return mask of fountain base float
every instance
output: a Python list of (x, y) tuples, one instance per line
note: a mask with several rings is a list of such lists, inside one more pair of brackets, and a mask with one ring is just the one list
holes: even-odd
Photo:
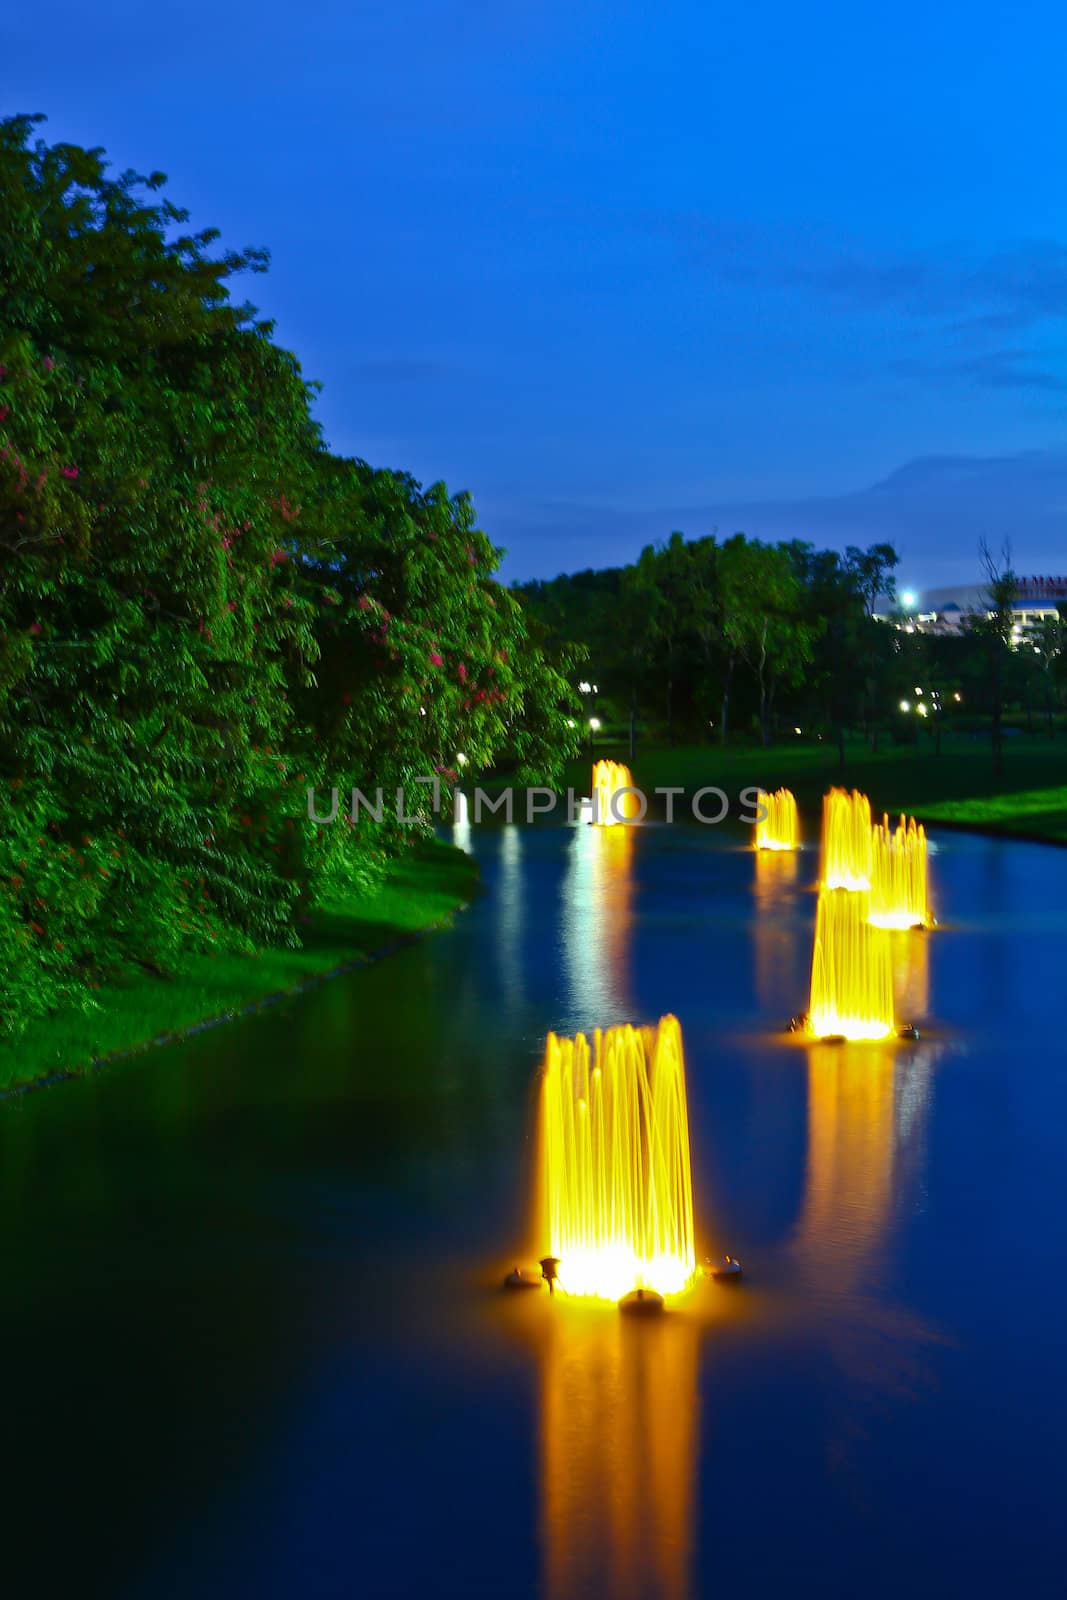
[[(790, 1018), (785, 1026), (785, 1032), (791, 1034), (801, 1034), (822, 1044), (842, 1044), (850, 1042), (849, 1036), (844, 1033), (833, 1034), (822, 1036), (814, 1034), (808, 1012), (802, 1012)], [(907, 1022), (896, 1026), (890, 1037), (906, 1040), (918, 1040), (921, 1036), (919, 1028), (913, 1023)]]
[(516, 1266), (512, 1271), (508, 1273), (503, 1282), (503, 1288), (510, 1290), (520, 1290), (541, 1289), (545, 1280), (542, 1274), (534, 1273), (532, 1269), (526, 1269)]
[(629, 1315), (656, 1315), (664, 1310), (664, 1297), (654, 1290), (640, 1287), (624, 1295), (618, 1303), (620, 1312)]

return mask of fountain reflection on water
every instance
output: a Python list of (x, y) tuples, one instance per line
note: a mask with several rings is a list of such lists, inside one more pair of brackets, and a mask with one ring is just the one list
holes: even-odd
[(545, 1591), (550, 1600), (584, 1600), (597, 1595), (683, 1600), (689, 1594), (694, 1488), (698, 1431), (699, 1324), (685, 1313), (638, 1324), (603, 1307), (572, 1306), (566, 1318), (548, 1317), (540, 1345), (542, 1378), (541, 1421), (542, 1521)]
[(800, 976), (797, 965), (799, 884), (801, 855), (797, 852), (759, 850), (755, 852), (753, 893), (755, 914), (752, 923), (755, 992), (760, 1006), (772, 1017), (781, 1007), (783, 995), (795, 993)]
[(633, 864), (637, 829), (625, 827), (605, 828), (576, 827), (570, 833), (561, 909), (561, 938), (569, 990), (568, 1027), (589, 1030), (604, 1021), (629, 1015), (632, 1008), (630, 962), (633, 916)]

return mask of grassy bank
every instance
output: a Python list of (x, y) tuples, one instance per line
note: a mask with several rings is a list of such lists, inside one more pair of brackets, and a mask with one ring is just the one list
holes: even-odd
[(99, 1058), (136, 1049), (164, 1036), (178, 1035), (206, 1019), (238, 1011), (269, 996), (328, 973), (347, 962), (369, 957), (402, 938), (443, 924), (475, 894), (478, 870), (470, 857), (448, 845), (431, 843), (393, 864), (383, 884), (363, 901), (323, 908), (313, 916), (300, 949), (265, 949), (253, 956), (195, 957), (181, 975), (167, 979), (142, 975), (100, 990), (92, 1012), (60, 1014), (33, 1024), (14, 1045), (0, 1048), (0, 1089), (86, 1069)]
[[(640, 748), (631, 765), (637, 784), (647, 792), (657, 786), (680, 785), (690, 794), (703, 785), (717, 785), (734, 796), (745, 784), (792, 788), (803, 813), (817, 814), (825, 788), (835, 783), (859, 787), (869, 794), (875, 811), (908, 812), (926, 821), (1067, 843), (1067, 740), (1019, 734), (1006, 740), (1004, 776), (994, 777), (989, 740), (961, 735), (945, 737), (940, 756), (931, 745), (887, 747), (876, 755), (859, 739), (846, 745), (846, 767), (840, 769), (836, 745), (795, 741), (770, 748), (694, 746)], [(574, 764), (570, 781), (588, 793), (588, 760)], [(624, 747), (604, 747), (595, 753), (626, 759)]]

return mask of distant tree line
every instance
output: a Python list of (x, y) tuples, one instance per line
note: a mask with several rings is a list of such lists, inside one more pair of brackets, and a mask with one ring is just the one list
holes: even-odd
[(1004, 717), (1015, 711), (1032, 729), (1042, 713), (1051, 737), (1062, 704), (1067, 668), (1067, 625), (1061, 616), (1047, 618), (1020, 640), (1013, 638), (1012, 602), (1018, 586), (1007, 549), (995, 560), (982, 545), (988, 612), (955, 636), (917, 631), (896, 602), (897, 551), (887, 542), (837, 553), (798, 540), (768, 544), (738, 534), (688, 540), (677, 532), (624, 567), (585, 571), (519, 586), (518, 593), (552, 640), (585, 646), (587, 682), (596, 684), (598, 712), (624, 726), (631, 755), (641, 730), (669, 741), (756, 738), (764, 744), (801, 733), (835, 741), (843, 755), (846, 737), (862, 733), (876, 750), (881, 739), (928, 741), (939, 752), (945, 725), (991, 730), (995, 764), (1002, 764)]

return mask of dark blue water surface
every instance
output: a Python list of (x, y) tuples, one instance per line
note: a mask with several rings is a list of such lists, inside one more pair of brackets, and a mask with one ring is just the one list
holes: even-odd
[[(486, 892), (450, 932), (233, 1026), (0, 1107), (5, 1564), (13, 1593), (169, 1600), (449, 1596), (1062, 1595), (1067, 1544), (1067, 1031), (1067, 851), (958, 836), (938, 837), (931, 865), (938, 929), (895, 937), (900, 1014), (921, 1023), (921, 1040), (889, 1046), (804, 1046), (779, 1030), (807, 1001), (815, 857), (759, 859), (714, 829), (475, 829)], [(672, 1012), (684, 1026), (700, 1250), (740, 1254), (748, 1279), (738, 1291), (709, 1284), (656, 1324), (494, 1288), (526, 1248), (534, 1080), (545, 1034)]]

